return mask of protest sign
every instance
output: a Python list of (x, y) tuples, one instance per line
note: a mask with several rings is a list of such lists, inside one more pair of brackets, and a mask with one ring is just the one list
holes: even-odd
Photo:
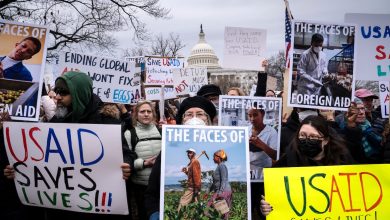
[(225, 27), (224, 42), (224, 55), (223, 64), (224, 68), (231, 68), (253, 70), (264, 70), (261, 64), (262, 60), (264, 60), (266, 55), (266, 30), (262, 29), (249, 28), (237, 27)]
[[(0, 43), (1, 41), (0, 51), (0, 112), (8, 112), (13, 120), (37, 121), (39, 117), (40, 98), (42, 89), (43, 76), (45, 68), (46, 59), (47, 37), (48, 30), (47, 27), (30, 24), (14, 22), (0, 19)], [(21, 48), (28, 48), (22, 51)]]
[(181, 95), (196, 94), (199, 89), (204, 85), (208, 85), (207, 72), (207, 68), (205, 67), (199, 67), (197, 68), (184, 68), (174, 69), (173, 72), (173, 84), (175, 91), (176, 95)]
[[(146, 86), (145, 91), (146, 100), (156, 101), (161, 100), (161, 95), (162, 88), (160, 87), (147, 87)], [(176, 94), (173, 87), (164, 87), (164, 99), (174, 99), (176, 98)]]
[(60, 69), (64, 72), (75, 70), (87, 73), (93, 81), (93, 92), (101, 98), (103, 102), (128, 104), (137, 102), (141, 95), (140, 88), (140, 68), (135, 68), (135, 63), (107, 58), (71, 52), (66, 52), (61, 54), (60, 59)]
[[(160, 219), (200, 219), (204, 218), (211, 219), (222, 219), (214, 207), (212, 200), (216, 198), (217, 194), (217, 190), (221, 190), (219, 195), (226, 200), (229, 205), (230, 213), (229, 218), (234, 219), (251, 219), (250, 206), (251, 208), (249, 174), (247, 146), (248, 144), (248, 133), (247, 128), (239, 127), (169, 125), (163, 127), (161, 180)], [(191, 201), (192, 195), (188, 201), (186, 195), (193, 192), (193, 189), (200, 190), (197, 201)], [(217, 165), (218, 159), (212, 156), (219, 151), (216, 155), (221, 158), (227, 156), (227, 160)], [(187, 153), (189, 150), (196, 153), (195, 155)], [(223, 184), (224, 189), (220, 188), (219, 184)], [(220, 177), (224, 180), (222, 183), (218, 177)]]
[[(354, 59), (356, 50), (354, 48), (353, 39), (355, 32), (355, 26), (347, 24), (333, 24), (317, 23), (301, 21), (293, 21), (292, 38), (293, 54), (290, 58), (290, 63), (294, 64), (290, 70), (288, 97), (288, 105), (294, 107), (336, 110), (345, 110), (349, 107), (354, 89)], [(297, 74), (293, 74), (296, 70)]]
[(274, 210), (267, 216), (267, 220), (295, 219), (351, 220), (354, 219), (379, 220), (390, 219), (390, 213), (388, 204), (390, 203), (390, 179), (388, 175), (390, 164), (376, 165), (366, 165), (324, 166), (285, 168), (269, 168), (265, 169), (264, 173), (266, 201), (272, 205)]
[(179, 68), (183, 68), (184, 66), (184, 58), (164, 57), (158, 57), (146, 56), (145, 59), (145, 66), (146, 70), (145, 77), (145, 85), (173, 85), (173, 69)]
[(49, 123), (38, 123), (4, 122), (5, 147), (10, 164), (15, 169), (15, 184), (20, 201), (26, 205), (36, 206), (80, 212), (108, 214), (128, 214), (126, 194), (125, 182), (122, 178), (122, 171), (120, 167), (123, 160), (120, 125), (65, 124)]
[(389, 118), (389, 112), (390, 94), (389, 85), (389, 81), (380, 81), (379, 84), (380, 103), (381, 108), (381, 112), (382, 118)]
[(355, 59), (356, 63), (356, 79), (359, 80), (382, 81), (390, 81), (390, 47), (389, 43), (390, 37), (390, 14), (361, 14), (349, 13), (345, 15), (345, 22), (356, 23), (357, 27), (354, 40), (356, 55)]
[[(260, 97), (238, 96), (227, 96), (223, 95), (219, 97), (219, 107), (218, 122), (220, 126), (244, 126), (249, 127), (249, 137), (258, 138), (270, 148), (275, 151), (276, 158), (273, 158), (265, 152), (262, 148), (254, 143), (250, 142), (249, 146), (251, 181), (254, 182), (258, 182), (263, 181), (263, 167), (272, 167), (272, 160), (278, 159), (280, 146), (281, 116), (281, 111), (282, 103), (280, 98)], [(257, 128), (263, 125), (266, 125), (262, 128)]]

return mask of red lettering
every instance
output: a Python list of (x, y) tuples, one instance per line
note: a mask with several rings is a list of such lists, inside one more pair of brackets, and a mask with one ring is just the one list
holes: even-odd
[(348, 192), (350, 204), (350, 209), (344, 210), (348, 212), (355, 211), (359, 211), (362, 209), (355, 209), (351, 206), (353, 206), (352, 203), (351, 187), (350, 186), (350, 176), (353, 175), (357, 175), (357, 173), (339, 173), (340, 176), (345, 176), (347, 177), (348, 187)]
[(39, 131), (41, 130), (37, 127), (32, 127), (34, 128), (31, 128), (29, 132), (29, 136), (31, 139), (35, 144), (41, 153), (41, 158), (38, 159), (34, 157), (31, 157), (32, 160), (37, 161), (41, 161), (44, 157), (44, 153), (42, 148), (36, 140), (33, 135), (34, 130), (35, 131)]
[(337, 192), (338, 195), (342, 206), (344, 211), (345, 211), (345, 207), (343, 202), (342, 197), (339, 190), (336, 180), (333, 174), (332, 177), (332, 183), (330, 197), (330, 201), (329, 212), (333, 211), (332, 210), (333, 198), (333, 193)]
[(16, 156), (11, 143), (9, 131), (9, 127), (6, 127), (6, 138), (8, 147), (13, 158), (18, 162), (25, 162), (27, 160), (28, 154), (26, 142), (25, 130), (23, 129), (22, 128), (22, 133), (24, 152), (24, 159), (22, 160), (20, 159)]
[[(362, 191), (364, 206), (365, 206), (365, 210), (366, 212), (370, 211), (379, 205), (382, 199), (383, 195), (382, 187), (380, 183), (380, 182), (376, 176), (371, 173), (367, 172), (363, 172), (359, 174), (360, 176), (361, 187)], [(364, 174), (372, 176), (376, 181), (377, 182), (380, 189), (380, 194), (377, 200), (371, 207), (367, 208), (367, 205), (365, 196), (363, 180), (363, 176)], [(372, 191), (371, 189), (369, 193), (372, 193)]]
[(381, 56), (375, 55), (375, 58), (379, 60), (387, 59), (386, 58), (386, 53), (383, 51), (381, 50), (384, 50), (385, 47), (383, 45), (379, 45), (376, 47), (376, 51), (381, 54)]

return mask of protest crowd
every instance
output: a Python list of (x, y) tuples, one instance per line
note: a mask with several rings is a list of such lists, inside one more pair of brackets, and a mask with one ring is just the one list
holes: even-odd
[[(359, 88), (352, 91), (352, 75), (346, 64), (332, 64), (323, 51), (324, 36), (314, 33), (311, 41), (303, 51), (300, 60), (293, 63), (296, 73), (291, 75), (291, 91), (277, 91), (269, 86), (268, 61), (258, 62), (260, 67), (253, 94), (245, 94), (240, 86), (233, 86), (224, 91), (220, 85), (208, 83), (206, 70), (206, 82), (198, 86), (195, 92), (164, 98), (164, 89), (171, 88), (178, 90), (177, 86), (165, 82), (177, 79), (163, 79), (144, 76), (158, 72), (146, 62), (165, 58), (146, 57), (142, 69), (137, 63), (141, 77), (133, 72), (131, 76), (118, 74), (119, 87), (108, 85), (115, 81), (115, 76), (97, 79), (98, 75), (91, 75), (89, 70), (80, 69), (68, 59), (64, 64), (67, 69), (61, 73), (52, 86), (41, 82), (40, 91), (33, 95), (28, 105), (40, 104), (36, 109), (36, 115), (27, 120), (22, 119), (29, 114), (15, 105), (7, 109), (3, 100), (0, 118), (0, 167), (2, 172), (0, 180), (0, 219), (8, 220), (27, 219), (51, 220), (56, 219), (100, 219), (153, 220), (161, 218), (161, 202), (164, 196), (161, 183), (168, 156), (164, 154), (164, 141), (168, 134), (165, 126), (206, 129), (213, 126), (248, 127), (246, 142), (248, 156), (248, 169), (242, 172), (250, 171), (250, 206), (247, 211), (253, 219), (266, 219), (268, 215), (277, 212), (276, 204), (268, 201), (265, 187), (267, 180), (262, 169), (320, 166), (390, 164), (390, 126), (388, 118), (383, 117), (376, 92), (366, 88)], [(201, 161), (207, 156), (207, 146), (218, 143), (206, 143), (205, 152), (186, 146), (182, 149), (178, 145), (175, 154), (186, 159), (185, 167), (176, 169), (185, 177), (186, 188), (181, 191), (174, 207), (169, 207), (173, 212), (182, 213), (192, 204), (203, 203), (205, 210), (201, 215), (212, 216), (214, 207), (220, 219), (228, 219), (234, 214), (236, 193), (229, 168), (237, 155), (216, 146), (208, 154), (213, 155), (209, 189), (204, 193), (204, 166)], [(99, 186), (94, 175), (103, 181), (121, 182), (120, 187), (125, 203), (121, 208), (125, 213), (110, 213), (108, 209), (116, 200), (107, 189), (97, 190)], [(44, 45), (34, 46), (35, 38), (26, 38), (17, 44), (31, 44), (27, 55), (19, 59), (18, 63), (45, 49)], [(0, 62), (0, 80), (6, 80), (12, 72), (6, 70), (18, 59), (10, 55), (3, 58), (6, 62)], [(69, 194), (64, 193), (51, 195), (44, 190), (56, 186), (70, 191), (81, 190), (75, 201), (71, 202)], [(115, 168), (107, 171), (104, 163), (99, 164), (114, 147), (119, 156), (109, 162)], [(103, 147), (96, 151), (84, 151), (87, 144), (82, 140), (100, 138), (94, 145)], [(130, 71), (129, 65), (137, 65), (126, 61), (115, 61), (118, 72)], [(39, 188), (34, 204), (28, 187)], [(282, 104), (288, 96), (297, 98), (291, 101), (291, 110)], [(42, 141), (35, 135), (47, 130), (48, 140)], [(115, 137), (115, 145), (106, 144), (101, 135), (110, 140)], [(80, 154), (73, 154), (72, 147), (77, 141)], [(33, 164), (40, 161), (46, 165), (30, 167), (28, 160)], [(146, 95), (158, 90), (160, 96), (156, 98)], [(217, 209), (216, 200), (225, 202), (222, 209)], [(179, 71), (182, 77), (188, 70), (182, 65)], [(47, 163), (54, 158), (64, 164)], [(331, 89), (336, 87), (344, 94), (340, 95)], [(324, 98), (327, 104), (318, 104), (320, 98)], [(55, 203), (61, 203), (60, 208), (52, 208)], [(75, 173), (84, 180), (77, 182)], [(117, 170), (115, 178), (108, 174)], [(42, 205), (49, 200), (52, 206)], [(79, 161), (83, 166), (72, 166)], [(149, 86), (157, 83), (153, 91)], [(96, 163), (98, 168), (88, 168)], [(31, 73), (28, 79), (23, 81), (32, 81)], [(26, 126), (31, 123), (35, 123), (32, 128)], [(92, 127), (76, 127), (86, 124)], [(27, 74), (27, 69), (23, 67), (23, 72)], [(225, 136), (221, 133), (222, 141)]]

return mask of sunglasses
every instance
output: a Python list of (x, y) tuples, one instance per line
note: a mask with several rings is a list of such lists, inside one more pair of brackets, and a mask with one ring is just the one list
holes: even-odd
[(70, 93), (68, 89), (60, 88), (54, 88), (54, 92), (58, 95), (63, 96), (69, 95)]

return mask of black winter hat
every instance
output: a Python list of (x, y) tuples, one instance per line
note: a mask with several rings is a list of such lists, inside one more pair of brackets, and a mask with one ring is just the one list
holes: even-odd
[(194, 96), (196, 97), (191, 97), (187, 98), (181, 103), (177, 114), (176, 119), (177, 124), (182, 124), (183, 115), (187, 110), (191, 108), (196, 107), (203, 109), (210, 117), (211, 121), (215, 117), (217, 113), (216, 112), (215, 106), (207, 99), (201, 96)]
[(208, 85), (204, 85), (198, 90), (197, 95), (200, 96), (206, 97), (210, 95), (221, 95), (222, 93), (219, 87), (213, 84), (206, 84)]

